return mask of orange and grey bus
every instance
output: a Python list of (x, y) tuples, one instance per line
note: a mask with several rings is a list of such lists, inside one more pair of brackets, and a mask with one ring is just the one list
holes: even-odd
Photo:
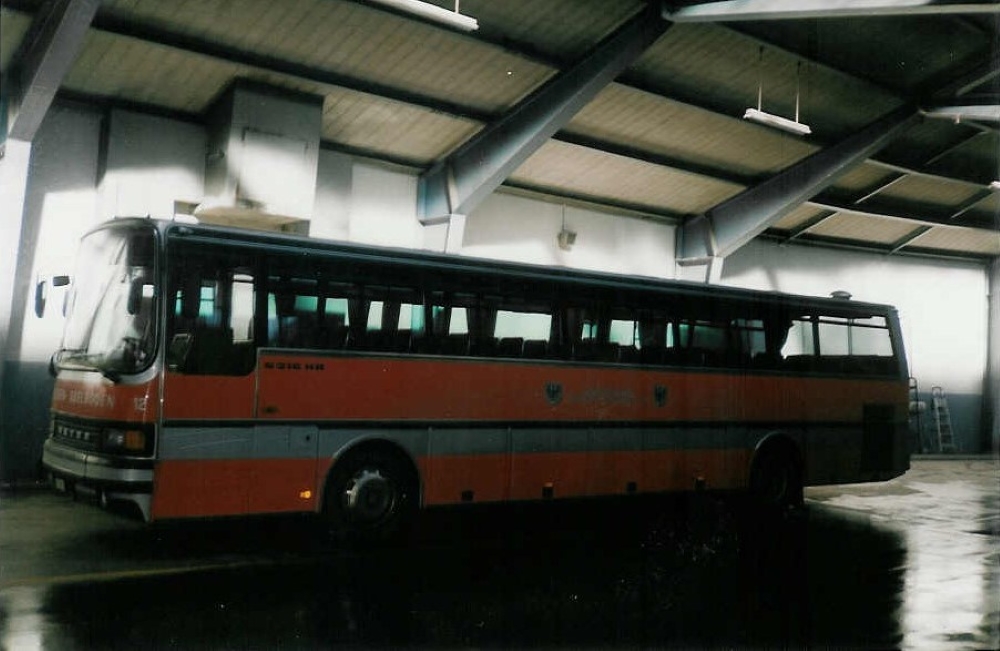
[(890, 480), (908, 470), (908, 374), (896, 313), (892, 307), (834, 298), (818, 298), (329, 242), (298, 236), (140, 219), (119, 219), (104, 224), (84, 236), (69, 295), (64, 339), (51, 364), (56, 380), (43, 465), (56, 487), (132, 502), (146, 520), (313, 511), (345, 531), (373, 537), (395, 531), (420, 506), (690, 491), (699, 488), (748, 491), (780, 507), (800, 502), (804, 485)]

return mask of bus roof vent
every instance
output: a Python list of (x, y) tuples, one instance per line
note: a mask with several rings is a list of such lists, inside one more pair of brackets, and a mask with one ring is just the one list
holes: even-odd
[(831, 298), (842, 300), (849, 300), (852, 298), (852, 294), (844, 290), (836, 290), (830, 294)]

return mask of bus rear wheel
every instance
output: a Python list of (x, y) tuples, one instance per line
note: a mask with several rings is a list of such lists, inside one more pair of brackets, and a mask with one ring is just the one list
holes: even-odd
[(336, 465), (328, 480), (325, 503), (325, 514), (335, 538), (345, 541), (370, 542), (386, 541), (401, 535), (412, 521), (416, 506), (416, 480), (408, 462), (398, 455), (375, 449), (352, 453)]
[(751, 470), (750, 489), (753, 499), (758, 506), (773, 512), (780, 512), (799, 508), (803, 503), (803, 481), (801, 467), (793, 451), (785, 447), (771, 447), (761, 451), (755, 460)]

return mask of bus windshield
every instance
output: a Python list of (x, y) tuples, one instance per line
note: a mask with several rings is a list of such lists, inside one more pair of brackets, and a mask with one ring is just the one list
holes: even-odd
[(68, 306), (67, 321), (62, 345), (54, 361), (59, 368), (96, 370), (113, 380), (120, 374), (136, 373), (149, 367), (154, 357), (156, 337), (155, 300), (158, 293), (154, 283), (154, 235), (152, 230), (143, 230), (109, 228), (93, 232), (84, 239), (81, 245)]

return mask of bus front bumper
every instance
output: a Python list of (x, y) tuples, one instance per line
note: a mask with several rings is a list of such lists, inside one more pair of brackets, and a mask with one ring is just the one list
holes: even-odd
[(153, 461), (149, 459), (139, 459), (113, 456), (75, 449), (47, 438), (44, 445), (42, 463), (55, 489), (64, 492), (78, 491), (95, 493), (103, 505), (108, 501), (121, 501), (130, 502), (137, 506), (146, 522), (150, 519), (151, 498), (153, 483)]

